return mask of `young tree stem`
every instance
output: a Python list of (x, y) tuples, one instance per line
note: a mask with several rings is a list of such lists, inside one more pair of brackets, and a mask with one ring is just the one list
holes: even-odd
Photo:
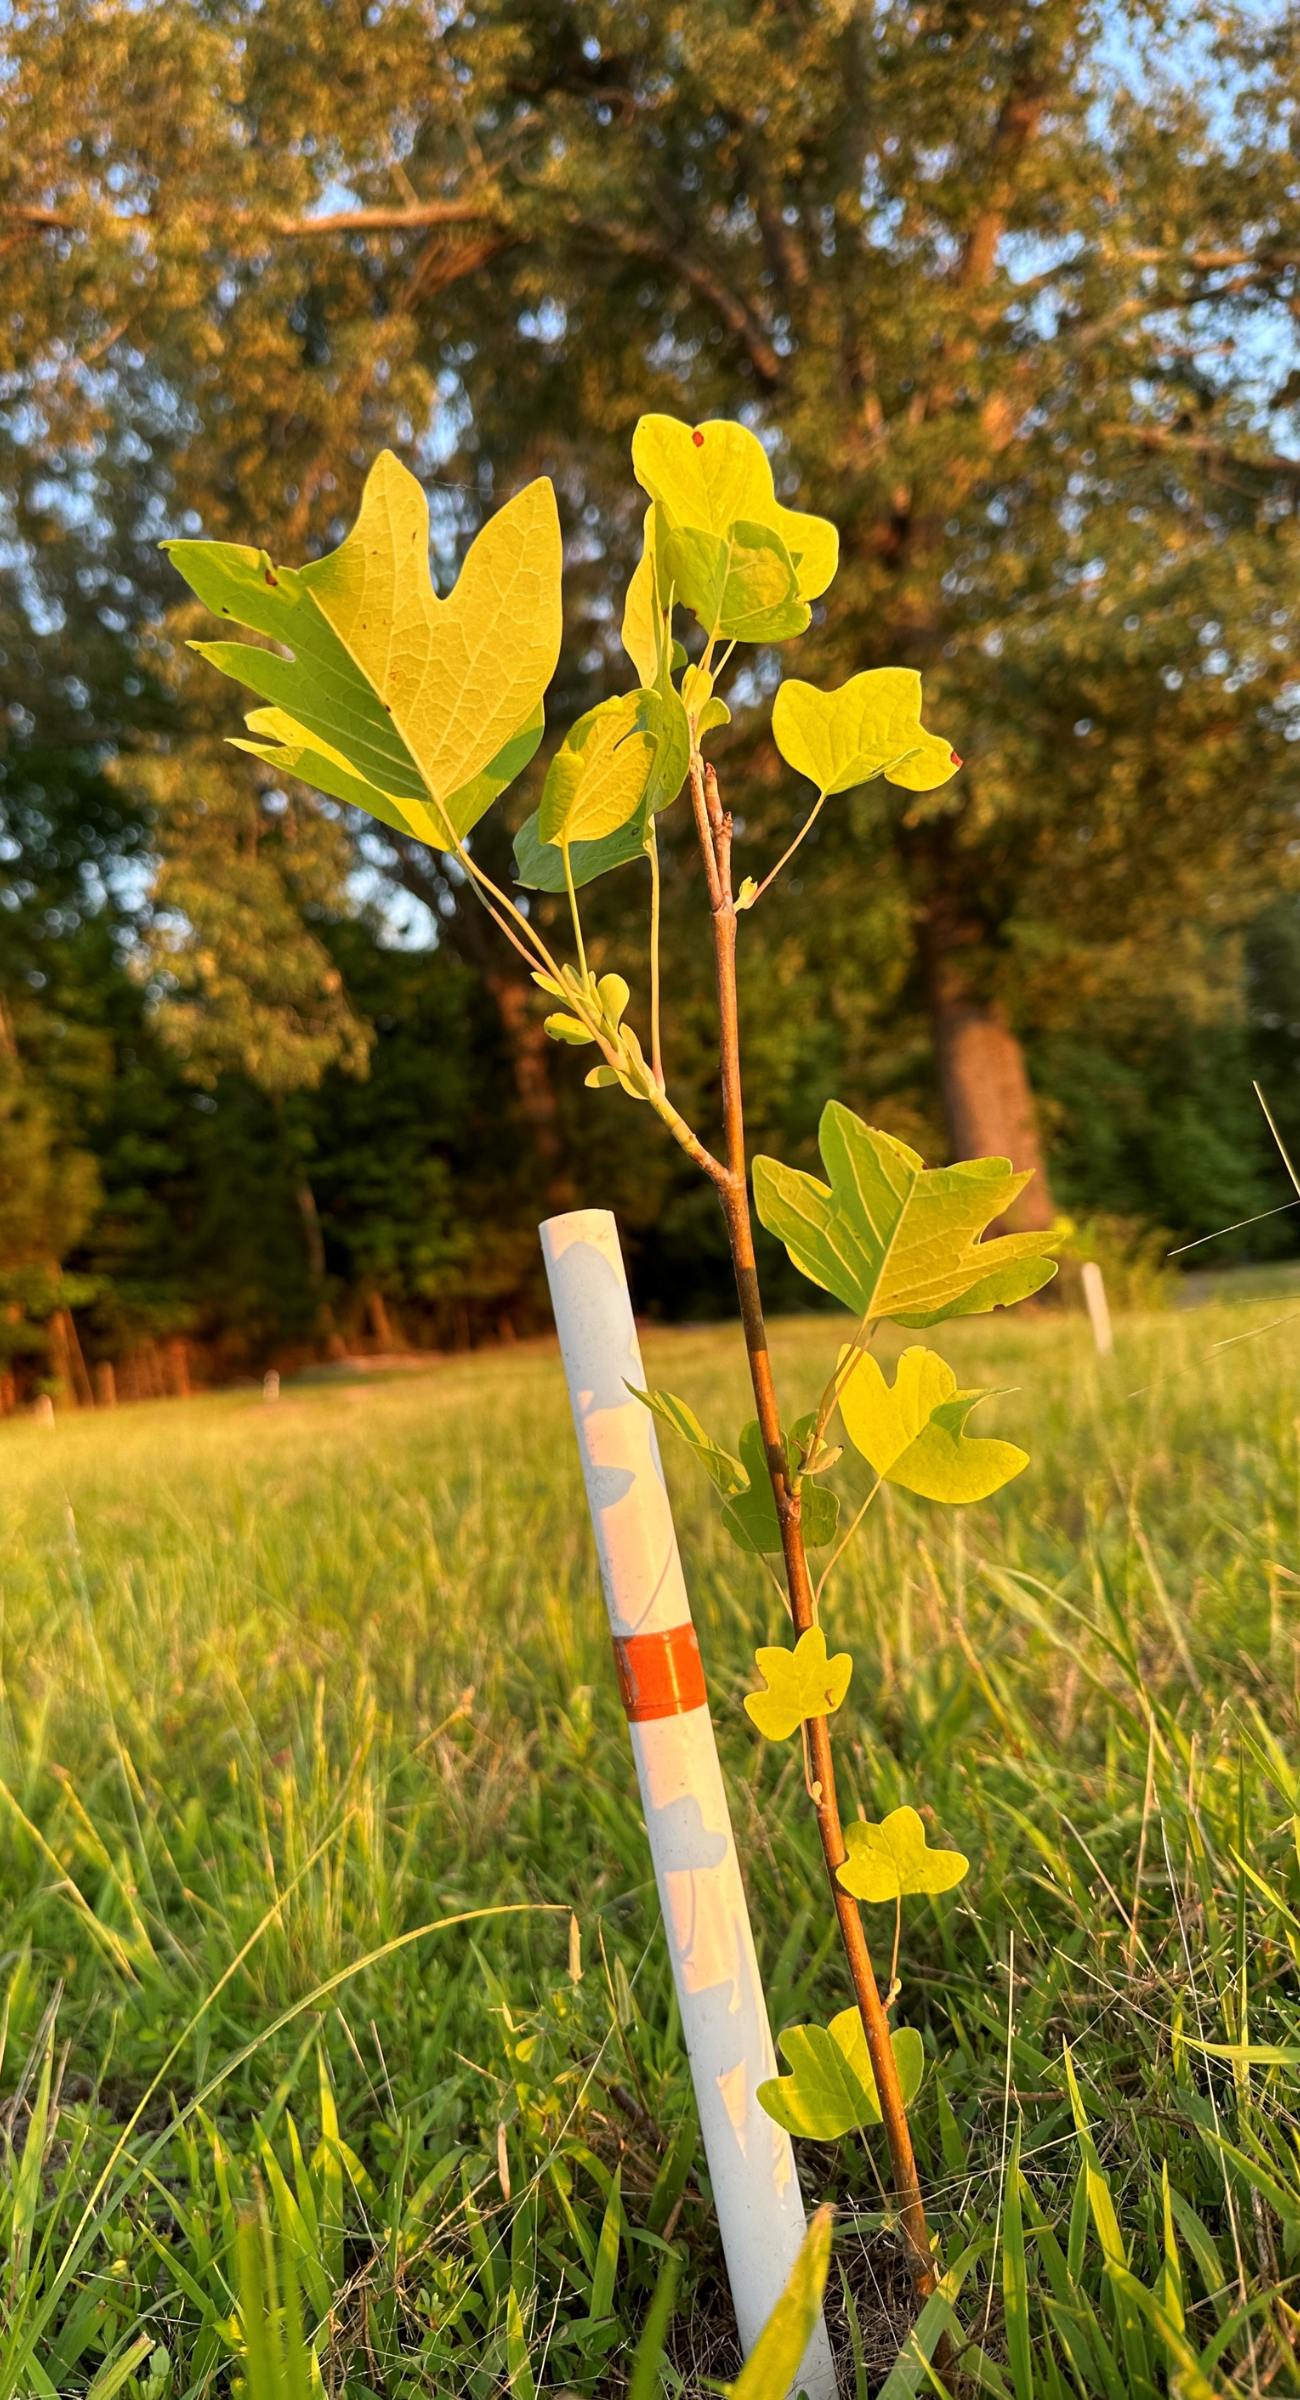
[[(708, 883), (718, 991), (719, 1047), (725, 1140), (725, 1173), (714, 1177), (727, 1226), (754, 1396), (781, 1532), (785, 1571), (794, 1627), (801, 1634), (815, 1623), (815, 1599), (804, 1545), (799, 1494), (791, 1488), (767, 1341), (754, 1249), (746, 1166), (736, 970), (736, 918), (731, 879), (731, 817), (722, 809), (714, 770), (694, 750), (690, 776), (695, 816)], [(889, 2149), (901, 2222), (911, 2250), (914, 2282), (919, 2297), (931, 2293), (936, 2280), (911, 2138), (892, 2048), (889, 2023), (880, 1996), (857, 1903), (839, 1884), (836, 1871), (847, 1855), (837, 1800), (828, 1719), (814, 1718), (806, 1726), (817, 1822), (830, 1889), (870, 2056)]]

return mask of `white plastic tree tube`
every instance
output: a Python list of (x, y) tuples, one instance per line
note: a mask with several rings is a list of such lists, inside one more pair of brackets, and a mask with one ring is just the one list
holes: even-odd
[[(791, 2142), (757, 2103), (757, 2087), (777, 2069), (703, 1676), (652, 1417), (627, 1388), (646, 1384), (614, 1217), (605, 1210), (581, 1210), (549, 1219), (540, 1229), (641, 1797), (741, 2346), (748, 2356), (782, 2291), (805, 2233), (805, 2218)], [(819, 2319), (794, 2386), (813, 2400), (835, 2400), (837, 2385), (824, 2323)]]

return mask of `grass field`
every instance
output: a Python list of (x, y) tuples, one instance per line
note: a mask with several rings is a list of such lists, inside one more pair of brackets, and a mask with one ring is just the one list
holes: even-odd
[[(289, 1388), (277, 1408), (244, 1393), (0, 1429), (0, 1879), (4, 1998), (0, 2119), (10, 2151), (0, 2206), (0, 2395), (223, 2393), (244, 2370), (233, 2256), (239, 2212), (259, 2202), (296, 2265), (325, 2391), (384, 2396), (617, 2391), (670, 2236), (687, 2263), (665, 2388), (729, 2371), (717, 2254), (557, 1356), (540, 1346), (438, 1364), (418, 1377)], [(974, 1866), (961, 1891), (909, 1906), (900, 2015), (921, 2028), (931, 2060), (916, 2115), (922, 2170), (947, 2260), (966, 2259), (957, 2315), (983, 2345), (990, 2388), (1040, 2394), (1300, 2390), (1300, 1911), (1297, 1650), (1300, 1365), (1290, 1324), (1240, 1340), (1286, 1306), (1259, 1302), (1121, 1323), (1117, 1358), (1098, 1364), (1082, 1319), (974, 1320), (936, 1337), (963, 1379), (1013, 1387), (979, 1427), (1024, 1439), (1034, 1466), (995, 1503), (954, 1514), (891, 1497), (838, 1573), (825, 1616), (857, 1664), (841, 1726), (845, 1814), (921, 1802)], [(796, 1750), (758, 1743), (740, 1707), (756, 1642), (781, 1637), (777, 1597), (721, 1530), (689, 1460), (667, 1460), (775, 2026), (845, 2006)], [(905, 2330), (876, 2152), (806, 2151), (805, 2191), (836, 2196), (861, 2356), (845, 2390), (876, 2390)], [(746, 1413), (735, 1336), (701, 1329), (648, 1336), (649, 1372), (729, 1433)], [(786, 1400), (808, 1405), (834, 1329), (809, 1318), (775, 1328)], [(1064, 2044), (1090, 2134), (1076, 2132)], [(919, 2361), (889, 2388), (929, 2389)]]

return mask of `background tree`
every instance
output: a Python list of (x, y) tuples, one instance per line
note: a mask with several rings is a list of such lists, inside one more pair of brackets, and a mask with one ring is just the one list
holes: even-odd
[[(791, 1047), (821, 1045), (832, 1077), (870, 1112), (919, 1133), (941, 1097), (954, 1146), (1041, 1156), (1025, 1039), (1068, 1199), (1099, 1196), (1088, 1152), (1098, 1078), (1071, 1085), (1069, 1058), (1127, 1056), (1143, 1091), (1173, 1027), (1158, 960), (1184, 990), (1192, 950), (1208, 1020), (1248, 1024), (1235, 934), (1295, 871), (1289, 669), (1295, 614), (1292, 295), (1300, 241), (1289, 134), (1297, 68), (1287, 20), (1205, 7), (1099, 16), (1074, 0), (979, 11), (961, 7), (546, 5), (507, 0), (445, 19), (385, 4), (361, 32), (343, 13), (280, 0), (258, 10), (34, 8), (10, 37), (12, 142), (1, 175), (8, 472), (33, 623), (79, 625), (119, 704), (81, 727), (128, 747), (166, 721), (180, 757), (192, 706), (169, 695), (172, 590), (152, 545), (160, 531), (200, 529), (304, 557), (338, 538), (374, 450), (391, 441), (430, 483), (440, 573), (504, 491), (545, 467), (566, 510), (570, 624), (553, 723), (604, 691), (637, 530), (616, 465), (640, 411), (739, 412), (762, 429), (792, 490), (839, 521), (845, 560), (830, 613), (803, 642), (798, 669), (820, 681), (887, 656), (917, 664), (968, 762), (952, 794), (882, 819), (877, 801), (829, 809), (805, 855), (802, 923), (750, 954), (779, 1107)], [(529, 992), (506, 973), (493, 995), (520, 1127), (558, 1197), (580, 1176)], [(747, 817), (746, 867), (774, 859), (798, 795), (749, 722), (740, 689), (726, 773)], [(373, 842), (361, 856), (432, 909), (444, 957), (481, 976), (480, 930), (454, 877)], [(647, 1274), (658, 1242), (693, 1240), (692, 1202), (666, 1184), (647, 1197)], [(915, 928), (909, 981), (870, 988), (885, 921)], [(1187, 1068), (1186, 1108), (1240, 1151), (1213, 1084)], [(1179, 1185), (1183, 1227), (1213, 1221), (1213, 1144), (1199, 1146), (1205, 1196)], [(1265, 1146), (1249, 1142), (1253, 1197), (1273, 1198)], [(677, 1074), (706, 1073), (687, 1009)], [(1132, 1143), (1126, 1189), (1147, 1173)]]

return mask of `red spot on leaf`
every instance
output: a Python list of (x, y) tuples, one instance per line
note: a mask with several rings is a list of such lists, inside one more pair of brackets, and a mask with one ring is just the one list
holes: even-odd
[(273, 588), (278, 588), (278, 579), (269, 567), (265, 571), (265, 580), (267, 585)]
[(695, 447), (702, 447), (704, 444), (704, 434), (700, 429), (695, 429), (692, 434), (692, 440)]
[(959, 768), (963, 762), (961, 758), (955, 751), (951, 751), (950, 754), (951, 763), (955, 768)]

